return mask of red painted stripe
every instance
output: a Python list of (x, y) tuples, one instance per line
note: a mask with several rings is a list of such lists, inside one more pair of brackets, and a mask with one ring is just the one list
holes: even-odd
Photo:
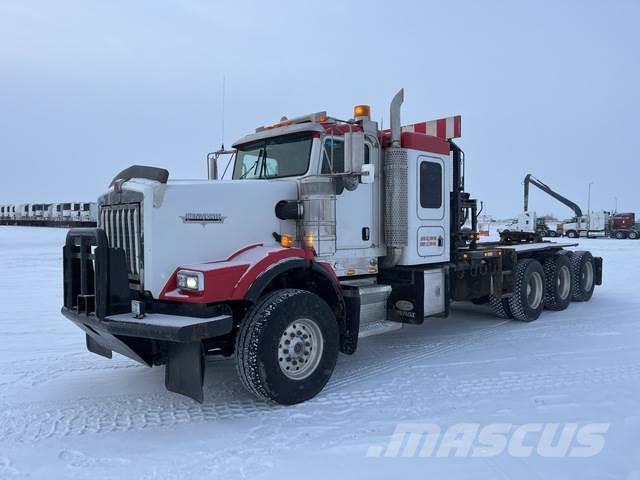
[(458, 115), (454, 117), (454, 138), (458, 138), (461, 137), (461, 117), (462, 116)]
[(427, 152), (448, 155), (450, 150), (450, 146), (448, 141), (437, 137), (418, 133), (404, 132), (401, 136), (401, 144), (402, 148), (412, 149)]
[(440, 138), (445, 139), (447, 138), (446, 125), (446, 119), (440, 119), (438, 120), (437, 121), (436, 132), (436, 136)]
[(426, 124), (425, 122), (421, 122), (421, 123), (414, 124), (414, 129), (415, 133), (419, 133), (426, 134)]

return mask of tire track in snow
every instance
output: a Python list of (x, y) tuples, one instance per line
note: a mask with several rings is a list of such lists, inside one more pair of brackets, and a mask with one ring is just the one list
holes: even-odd
[[(324, 412), (332, 412), (342, 417), (345, 411), (384, 403), (392, 396), (382, 388), (338, 393), (323, 393), (309, 402), (289, 407), (285, 407), (255, 400), (231, 400), (224, 398), (212, 403), (198, 404), (188, 399), (177, 399), (173, 396), (156, 395), (131, 398), (92, 401), (83, 398), (71, 406), (54, 406), (35, 409), (31, 406), (12, 408), (0, 413), (0, 441), (19, 442), (33, 442), (53, 438), (112, 432), (124, 432), (194, 423), (261, 416), (274, 417), (284, 416), (288, 418), (297, 413), (311, 413), (321, 406)], [(326, 405), (335, 408), (326, 410)]]
[(410, 350), (404, 353), (394, 352), (393, 356), (385, 360), (372, 362), (361, 368), (342, 376), (334, 381), (330, 381), (324, 391), (329, 392), (333, 392), (338, 391), (348, 385), (378, 376), (383, 373), (388, 373), (403, 368), (412, 367), (419, 362), (435, 356), (459, 350), (496, 335), (501, 331), (497, 328), (511, 321), (509, 319), (484, 328), (471, 332), (463, 338), (455, 337), (452, 340), (440, 345), (433, 346), (426, 344), (415, 350)]
[(62, 377), (68, 374), (73, 374), (83, 372), (94, 372), (141, 368), (140, 364), (121, 357), (114, 357), (111, 361), (86, 352), (74, 352), (66, 354), (21, 361), (16, 361), (0, 364), (1, 371), (0, 376), (0, 385), (4, 387), (14, 385), (22, 382), (35, 386), (48, 381)]
[(583, 386), (590, 387), (594, 384), (598, 385), (612, 383), (623, 383), (630, 379), (637, 379), (640, 375), (640, 363), (626, 363), (602, 367), (598, 367), (579, 369), (569, 369), (560, 371), (533, 373), (507, 372), (497, 376), (484, 377), (458, 381), (449, 390), (450, 395), (461, 398), (484, 395), (501, 395), (529, 391), (551, 390), (556, 391), (562, 391), (567, 387)]
[[(515, 338), (520, 341), (525, 338), (519, 329), (520, 335), (514, 335), (511, 330), (505, 331), (498, 329), (502, 325), (515, 322), (514, 320), (505, 320), (490, 326), (470, 332), (462, 337), (457, 333), (448, 335), (449, 339), (445, 342), (440, 341), (436, 345), (414, 342), (400, 346), (410, 351), (399, 354), (397, 345), (390, 345), (389, 348), (397, 352), (393, 357), (382, 361), (375, 361), (338, 378), (330, 382), (324, 390), (329, 392), (338, 391), (344, 387), (360, 381), (376, 377), (383, 373), (388, 373), (401, 368), (415, 367), (417, 363), (430, 358), (472, 346), (491, 337), (506, 341)], [(527, 339), (531, 339), (530, 332), (537, 338), (543, 338), (558, 335), (558, 330), (575, 332), (577, 326), (580, 333), (590, 330), (590, 323), (582, 323), (578, 320), (574, 322), (566, 322), (560, 325), (555, 322), (537, 322), (533, 325), (524, 323), (522, 327), (527, 329)], [(620, 312), (613, 312), (599, 317), (599, 319), (615, 319), (621, 315), (630, 314), (632, 310), (627, 310)], [(543, 315), (556, 313), (544, 311)], [(505, 337), (500, 336), (501, 332)], [(425, 342), (430, 338), (426, 337)]]

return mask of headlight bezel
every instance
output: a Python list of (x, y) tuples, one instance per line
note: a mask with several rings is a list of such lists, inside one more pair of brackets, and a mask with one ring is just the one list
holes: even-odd
[(178, 289), (183, 291), (190, 292), (200, 293), (204, 292), (205, 281), (204, 278), (204, 274), (201, 272), (189, 270), (178, 270), (176, 273), (176, 284)]

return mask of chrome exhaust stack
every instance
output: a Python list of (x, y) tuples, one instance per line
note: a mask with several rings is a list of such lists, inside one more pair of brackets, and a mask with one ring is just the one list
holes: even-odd
[(390, 117), (391, 139), (391, 147), (398, 148), (401, 146), (401, 125), (400, 112), (401, 106), (404, 100), (404, 90), (400, 89), (393, 98), (390, 105)]
[(400, 109), (404, 99), (404, 90), (402, 88), (394, 97), (390, 106), (391, 145), (387, 150), (384, 161), (384, 189), (385, 193), (384, 216), (384, 225), (385, 241), (387, 248), (387, 254), (381, 262), (381, 268), (392, 268), (397, 265), (408, 242), (408, 160), (406, 150), (401, 148), (401, 128)]

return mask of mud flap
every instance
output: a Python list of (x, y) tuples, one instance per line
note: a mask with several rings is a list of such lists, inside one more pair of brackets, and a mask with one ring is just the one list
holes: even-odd
[(112, 357), (112, 350), (104, 347), (93, 339), (90, 335), (86, 334), (86, 345), (87, 349), (91, 352), (102, 356), (111, 359)]
[(203, 403), (203, 388), (205, 357), (202, 342), (199, 341), (186, 343), (168, 342), (168, 359), (165, 371), (165, 385), (167, 390), (187, 396), (200, 403)]
[(599, 286), (602, 285), (603, 269), (603, 261), (602, 257), (592, 257), (594, 258), (595, 268), (595, 276), (594, 283)]

